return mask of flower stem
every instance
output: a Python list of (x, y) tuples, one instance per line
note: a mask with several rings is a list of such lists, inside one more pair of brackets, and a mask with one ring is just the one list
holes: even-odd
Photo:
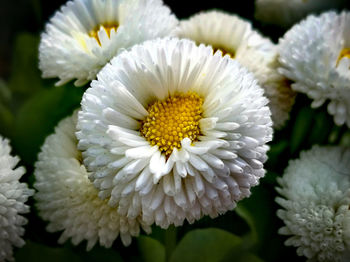
[(166, 261), (170, 261), (169, 260), (176, 246), (176, 243), (177, 231), (175, 226), (170, 226), (165, 232), (164, 240), (165, 244), (166, 256)]

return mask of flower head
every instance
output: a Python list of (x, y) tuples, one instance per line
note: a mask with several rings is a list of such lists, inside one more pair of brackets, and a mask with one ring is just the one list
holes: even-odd
[(34, 194), (34, 191), (28, 188), (27, 184), (18, 182), (25, 172), (24, 167), (16, 167), (19, 161), (18, 156), (14, 157), (10, 155), (11, 148), (10, 148), (8, 139), (3, 139), (0, 135), (0, 261), (13, 260), (13, 246), (18, 247), (23, 246), (25, 242), (21, 237), (25, 231), (23, 227), (27, 223), (27, 219), (20, 215), (29, 212), (29, 206), (23, 204), (29, 199), (27, 198)]
[(130, 52), (124, 52), (114, 59), (99, 73), (98, 78), (85, 93), (82, 100), (82, 110), (79, 114), (77, 136), (79, 140), (78, 146), (83, 152), (84, 162), (91, 173), (90, 177), (99, 190), (101, 199), (110, 197), (109, 204), (113, 206), (117, 204), (119, 213), (132, 217), (142, 213), (144, 221), (166, 227), (170, 224), (181, 225), (185, 219), (191, 222), (205, 215), (215, 216), (235, 207), (236, 201), (250, 195), (250, 187), (258, 184), (259, 178), (264, 175), (263, 164), (266, 160), (267, 143), (272, 137), (270, 110), (266, 105), (268, 101), (263, 95), (263, 91), (257, 84), (252, 74), (228, 57), (222, 57), (220, 53), (213, 54), (212, 48), (202, 45), (198, 46), (190, 40), (164, 39), (145, 42), (132, 48)]
[(289, 81), (277, 71), (279, 65), (277, 47), (268, 39), (260, 35), (257, 31), (253, 30), (251, 24), (237, 16), (217, 11), (200, 12), (189, 19), (181, 21), (179, 27), (176, 31), (177, 36), (193, 40), (198, 44), (202, 44), (211, 45), (214, 50), (220, 50), (223, 55), (228, 55), (253, 72), (259, 83), (264, 90), (266, 97), (270, 100), (269, 104), (272, 114), (272, 118), (275, 128), (281, 128), (289, 117), (289, 112), (294, 102), (295, 93), (291, 90)]
[(75, 85), (81, 85), (95, 78), (100, 69), (113, 57), (121, 51), (146, 40), (169, 35), (177, 24), (177, 20), (168, 7), (164, 6), (161, 0), (73, 0), (64, 5), (51, 19), (49, 23), (45, 26), (45, 31), (42, 35), (39, 49), (40, 67), (43, 73), (43, 77), (60, 77), (58, 85), (62, 84), (76, 78)]
[(87, 250), (91, 249), (98, 241), (103, 246), (110, 247), (119, 234), (124, 245), (130, 245), (132, 236), (138, 236), (140, 231), (140, 225), (145, 231), (149, 232), (150, 228), (138, 218), (132, 219), (120, 215), (115, 208), (110, 207), (107, 203), (107, 200), (101, 200), (98, 196), (98, 192), (91, 183), (88, 178), (88, 173), (81, 161), (81, 153), (77, 149), (77, 141), (75, 135), (75, 129), (77, 117), (77, 112), (74, 115), (61, 121), (55, 129), (55, 133), (47, 137), (43, 146), (38, 160), (35, 165), (35, 174), (36, 180), (35, 187), (38, 191), (35, 195), (40, 216), (49, 222), (47, 230), (51, 232), (64, 230), (59, 240), (60, 244), (71, 238), (74, 245), (79, 244), (82, 240), (87, 240)]
[(313, 108), (321, 106), (326, 100), (330, 100), (328, 107), (328, 112), (334, 116), (334, 120), (337, 125), (343, 125), (345, 122), (350, 128), (350, 72), (349, 68), (350, 64), (350, 35), (347, 29), (350, 25), (350, 13), (344, 12), (340, 14), (333, 12), (328, 12), (317, 17), (312, 15), (290, 29), (280, 41), (279, 45), (280, 61), (283, 67), (279, 71), (295, 82), (291, 87), (295, 90), (307, 94), (313, 101), (311, 105)]
[(350, 149), (341, 147), (321, 147), (315, 146), (311, 150), (301, 153), (300, 159), (291, 161), (282, 178), (278, 180), (280, 186), (277, 190), (282, 195), (275, 200), (284, 208), (277, 211), (277, 215), (284, 221), (285, 226), (280, 229), (279, 233), (285, 235), (292, 235), (284, 244), (297, 247), (297, 251), (298, 255), (307, 257), (311, 261), (327, 261), (331, 262), (342, 261), (349, 261), (350, 253), (350, 163)]
[(344, 6), (347, 0), (291, 0), (287, 1), (281, 0), (255, 0), (255, 17), (256, 19), (269, 24), (274, 24), (283, 27), (288, 27), (292, 25), (296, 22), (305, 17), (307, 14)]

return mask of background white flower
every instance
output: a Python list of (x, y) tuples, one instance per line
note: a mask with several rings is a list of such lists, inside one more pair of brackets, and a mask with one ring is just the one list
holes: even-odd
[(278, 73), (277, 68), (279, 67), (277, 46), (268, 39), (264, 37), (252, 28), (251, 23), (237, 16), (218, 11), (200, 12), (187, 20), (181, 20), (179, 27), (176, 31), (177, 37), (190, 39), (199, 44), (211, 45), (214, 50), (219, 50), (225, 55), (227, 54), (249, 69), (255, 76), (264, 90), (266, 96), (270, 101), (269, 106), (271, 110), (273, 123), (275, 128), (281, 128), (289, 117), (289, 113), (294, 102), (295, 94), (290, 87), (290, 82), (282, 75)]
[(62, 84), (76, 78), (75, 85), (81, 85), (95, 78), (100, 69), (113, 57), (121, 51), (146, 40), (169, 35), (177, 25), (177, 20), (168, 7), (164, 6), (162, 0), (75, 0), (69, 2), (65, 5), (54, 15), (46, 26), (45, 31), (42, 35), (39, 50), (39, 56), (40, 62), (39, 66), (43, 73), (44, 78), (59, 77), (60, 79), (57, 85)]
[(297, 247), (297, 251), (298, 255), (307, 257), (311, 261), (327, 261), (331, 262), (340, 261), (349, 261), (350, 257), (350, 163), (350, 148), (338, 147), (324, 147), (314, 146), (311, 150), (301, 153), (300, 159), (290, 161), (289, 165), (284, 174), (278, 181), (281, 187), (276, 189), (284, 198), (279, 197), (275, 200), (285, 209), (278, 210), (277, 214), (284, 222), (286, 225), (279, 230), (279, 234), (292, 235), (284, 244)]
[(279, 71), (295, 82), (291, 87), (295, 90), (307, 94), (313, 101), (311, 105), (313, 108), (321, 106), (326, 100), (330, 100), (328, 107), (328, 112), (334, 116), (334, 120), (337, 125), (343, 125), (345, 122), (349, 128), (350, 126), (350, 32), (347, 30), (350, 25), (350, 14), (346, 12), (339, 14), (332, 12), (328, 12), (317, 17), (311, 16), (291, 28), (279, 42), (280, 61), (283, 67)]
[(292, 25), (296, 22), (303, 18), (310, 13), (319, 12), (327, 9), (344, 7), (347, 0), (291, 0), (287, 1), (283, 0), (255, 0), (255, 17), (256, 19), (269, 24), (273, 24), (282, 27), (288, 27)]
[(150, 232), (150, 227), (144, 224), (139, 218), (131, 219), (125, 217), (118, 214), (116, 208), (112, 208), (107, 204), (107, 200), (102, 200), (98, 198), (98, 192), (89, 180), (87, 171), (81, 163), (81, 154), (77, 149), (77, 141), (75, 135), (75, 129), (77, 117), (77, 112), (71, 116), (61, 121), (55, 129), (55, 133), (47, 137), (40, 153), (38, 162), (36, 162), (35, 176), (36, 180), (35, 187), (38, 191), (35, 195), (40, 216), (44, 219), (50, 221), (46, 229), (51, 232), (64, 230), (58, 242), (62, 243), (71, 238), (74, 245), (79, 244), (82, 240), (87, 240), (87, 250), (89, 250), (98, 242), (103, 246), (110, 247), (119, 234), (124, 245), (130, 245), (132, 236), (138, 236), (140, 231), (140, 225), (146, 232)]
[(257, 185), (260, 177), (264, 176), (263, 164), (266, 160), (267, 142), (272, 139), (270, 111), (266, 105), (268, 101), (251, 73), (227, 56), (223, 58), (219, 52), (214, 55), (211, 47), (196, 44), (190, 40), (165, 39), (147, 42), (119, 55), (99, 73), (98, 78), (84, 94), (82, 102), (82, 110), (79, 114), (77, 135), (85, 163), (89, 171), (93, 172), (90, 177), (100, 191), (99, 196), (103, 199), (110, 197), (109, 204), (113, 206), (119, 204), (118, 211), (133, 218), (142, 212), (144, 221), (166, 227), (170, 224), (181, 225), (186, 218), (190, 223), (204, 215), (216, 216), (234, 208), (237, 201), (250, 195), (250, 187)]
[(8, 139), (3, 139), (0, 135), (0, 261), (13, 260), (13, 246), (18, 247), (22, 247), (25, 243), (22, 237), (25, 231), (23, 226), (27, 223), (27, 219), (20, 214), (29, 213), (29, 206), (24, 204), (28, 199), (28, 198), (34, 194), (34, 191), (28, 188), (27, 184), (18, 182), (25, 172), (24, 166), (16, 167), (19, 161), (17, 156), (14, 157), (10, 155), (11, 149)]

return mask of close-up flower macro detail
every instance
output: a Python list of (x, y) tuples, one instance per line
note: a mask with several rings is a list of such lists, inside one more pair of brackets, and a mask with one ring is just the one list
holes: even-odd
[(87, 250), (90, 250), (97, 242), (101, 245), (109, 248), (119, 234), (124, 245), (130, 245), (132, 236), (139, 236), (141, 226), (146, 232), (150, 233), (150, 227), (146, 225), (138, 218), (132, 219), (119, 215), (116, 208), (109, 207), (106, 201), (98, 198), (98, 192), (89, 181), (86, 169), (81, 162), (81, 153), (77, 148), (78, 141), (75, 136), (77, 116), (77, 111), (71, 116), (61, 121), (55, 129), (55, 133), (49, 136), (46, 140), (38, 157), (38, 161), (36, 164), (35, 174), (36, 182), (34, 186), (38, 191), (35, 196), (39, 213), (44, 219), (49, 221), (47, 228), (48, 232), (64, 231), (59, 239), (60, 244), (71, 238), (74, 245), (79, 244), (82, 240), (87, 240)]
[(350, 262), (350, 11), (350, 0), (247, 0), (243, 1), (129, 0), (4, 0), (0, 11), (0, 262), (222, 262)]
[(39, 49), (40, 67), (43, 73), (43, 77), (59, 77), (58, 86), (76, 78), (75, 85), (82, 85), (94, 79), (101, 68), (112, 58), (121, 51), (149, 39), (170, 35), (177, 25), (177, 20), (168, 7), (164, 6), (161, 0), (73, 0), (64, 5), (51, 19), (42, 35)]
[(292, 88), (296, 91), (304, 93), (313, 100), (311, 106), (315, 108), (320, 106), (324, 103), (329, 100), (328, 107), (328, 111), (334, 118), (334, 122), (338, 125), (346, 124), (350, 128), (350, 88), (349, 84), (350, 76), (349, 68), (350, 62), (350, 35), (347, 29), (350, 24), (350, 15), (347, 11), (339, 14), (332, 12), (327, 12), (319, 16), (310, 16), (298, 24), (292, 27), (280, 40), (279, 47), (280, 51), (281, 73), (293, 81)]
[(25, 172), (24, 166), (17, 166), (20, 158), (11, 155), (11, 148), (9, 144), (9, 140), (5, 139), (0, 136), (0, 261), (9, 260), (13, 260), (13, 247), (22, 247), (26, 242), (22, 239), (25, 230), (24, 226), (29, 221), (22, 215), (29, 212), (29, 206), (24, 202), (27, 202), (28, 198), (34, 194), (33, 190), (28, 188), (27, 184), (19, 182), (19, 180)]
[(260, 33), (253, 29), (251, 23), (237, 16), (217, 11), (211, 11), (207, 12), (202, 12), (191, 17), (187, 20), (180, 21), (179, 29), (175, 32), (177, 36), (193, 40), (198, 44), (202, 44), (211, 45), (214, 50), (220, 50), (223, 55), (227, 55), (236, 60), (248, 69), (253, 72), (259, 83), (264, 90), (266, 96), (269, 100), (269, 106), (271, 110), (273, 123), (275, 128), (281, 128), (289, 117), (289, 113), (294, 102), (295, 94), (290, 87), (290, 82), (282, 75), (277, 72), (278, 65), (279, 67), (277, 48), (268, 38), (263, 37)]
[(290, 236), (285, 244), (297, 247), (297, 251), (298, 255), (307, 257), (309, 261), (326, 261), (330, 262), (343, 261), (349, 261), (350, 255), (350, 163), (350, 148), (340, 147), (323, 147), (315, 146), (311, 150), (301, 153), (300, 159), (290, 161), (289, 165), (282, 178), (278, 179), (280, 186), (277, 190), (282, 197), (276, 198), (277, 203), (281, 205), (283, 209), (278, 210), (277, 215), (284, 221), (285, 226), (280, 229), (278, 233)]
[(122, 214), (134, 217), (142, 212), (143, 219), (166, 228), (171, 224), (181, 225), (185, 218), (191, 223), (205, 215), (216, 216), (234, 208), (236, 202), (250, 195), (250, 187), (257, 185), (260, 177), (264, 176), (263, 164), (266, 160), (267, 143), (272, 139), (272, 124), (268, 102), (253, 75), (229, 57), (222, 57), (219, 52), (213, 54), (212, 48), (203, 45), (197, 46), (193, 41), (173, 39), (155, 40), (133, 47), (130, 52), (124, 52), (117, 57), (98, 74), (98, 80), (92, 82), (91, 88), (86, 91), (82, 101), (82, 110), (79, 114), (77, 135), (79, 142), (78, 147), (82, 152), (87, 169), (92, 172), (91, 178), (98, 189), (102, 200), (110, 196), (109, 203), (112, 206), (119, 204), (118, 211)]

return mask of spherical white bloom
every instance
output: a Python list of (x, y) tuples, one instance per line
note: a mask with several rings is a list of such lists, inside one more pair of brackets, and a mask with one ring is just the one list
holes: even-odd
[(345, 122), (349, 128), (350, 126), (350, 34), (348, 30), (350, 23), (350, 14), (345, 12), (338, 15), (333, 12), (327, 12), (318, 17), (310, 16), (299, 24), (290, 29), (280, 41), (279, 47), (280, 51), (280, 61), (283, 67), (280, 71), (287, 77), (296, 82), (291, 86), (295, 90), (306, 94), (315, 101), (310, 105), (315, 108), (321, 106), (326, 100), (330, 100), (328, 107), (328, 112), (334, 116), (334, 120), (337, 125), (343, 125)]
[(255, 0), (255, 17), (256, 19), (269, 24), (274, 24), (283, 27), (288, 27), (292, 25), (310, 13), (317, 12), (333, 8), (339, 8), (345, 6), (346, 0), (291, 0), (287, 1), (283, 0)]
[(294, 102), (295, 94), (290, 88), (290, 84), (285, 77), (278, 73), (277, 68), (279, 68), (277, 47), (268, 39), (260, 35), (257, 31), (253, 30), (250, 22), (244, 20), (237, 16), (217, 11), (201, 12), (195, 15), (189, 19), (181, 21), (179, 27), (176, 31), (177, 36), (181, 38), (187, 38), (192, 40), (199, 44), (211, 45), (216, 50), (220, 50), (224, 55), (227, 54), (249, 69), (255, 76), (265, 91), (266, 97), (270, 100), (269, 104), (272, 114), (272, 118), (275, 128), (280, 128), (289, 117), (289, 113)]
[(95, 78), (100, 69), (112, 58), (121, 51), (146, 40), (169, 35), (175, 28), (177, 24), (177, 20), (168, 7), (164, 6), (162, 0), (73, 0), (64, 5), (51, 19), (49, 23), (45, 26), (45, 31), (42, 35), (39, 50), (40, 68), (43, 73), (43, 77), (59, 77), (60, 80), (57, 85), (63, 84), (73, 79), (77, 79), (74, 85), (81, 85)]
[(87, 250), (89, 250), (98, 242), (103, 246), (110, 247), (119, 234), (124, 245), (130, 245), (132, 236), (138, 236), (140, 231), (140, 225), (146, 232), (150, 232), (150, 228), (142, 222), (140, 218), (130, 219), (120, 215), (115, 208), (110, 207), (107, 203), (107, 200), (101, 200), (98, 196), (98, 192), (88, 178), (88, 173), (85, 168), (81, 163), (81, 153), (77, 149), (77, 141), (75, 135), (75, 130), (77, 115), (76, 114), (61, 121), (55, 129), (55, 133), (47, 137), (35, 165), (35, 174), (36, 180), (35, 187), (38, 191), (35, 195), (40, 216), (44, 219), (49, 221), (47, 228), (48, 231), (53, 232), (64, 230), (58, 242), (62, 243), (71, 238), (74, 245), (79, 244), (82, 240), (87, 240)]
[(276, 188), (283, 198), (279, 197), (275, 200), (285, 209), (278, 210), (277, 214), (284, 222), (286, 225), (279, 230), (279, 234), (292, 235), (284, 244), (297, 247), (298, 255), (307, 257), (309, 261), (326, 261), (331, 262), (344, 261), (349, 261), (350, 255), (350, 148), (338, 147), (323, 147), (315, 146), (311, 150), (301, 153), (300, 159), (290, 161), (289, 165), (285, 172), (283, 177), (278, 180), (281, 188)]
[(27, 184), (18, 182), (25, 172), (24, 167), (16, 167), (19, 161), (18, 156), (14, 157), (10, 155), (11, 148), (10, 148), (8, 139), (3, 139), (0, 135), (0, 261), (13, 260), (13, 246), (18, 247), (22, 247), (25, 243), (21, 237), (25, 231), (23, 227), (27, 223), (27, 219), (19, 214), (29, 213), (29, 206), (23, 204), (29, 199), (27, 198), (33, 195), (34, 191), (28, 188)]
[(250, 187), (257, 185), (259, 180), (264, 174), (263, 164), (266, 160), (267, 143), (272, 137), (270, 110), (266, 105), (268, 101), (251, 73), (227, 56), (223, 58), (219, 52), (214, 55), (211, 47), (196, 44), (190, 40), (164, 39), (147, 42), (119, 55), (99, 73), (98, 78), (84, 94), (78, 120), (78, 146), (83, 152), (84, 163), (92, 173), (90, 178), (99, 189), (101, 198), (110, 197), (109, 202), (111, 206), (118, 204), (118, 212), (133, 217), (141, 213), (147, 223), (154, 223), (166, 228), (170, 224), (181, 225), (186, 218), (190, 223), (206, 214), (214, 217), (235, 207), (237, 201), (250, 195)]

